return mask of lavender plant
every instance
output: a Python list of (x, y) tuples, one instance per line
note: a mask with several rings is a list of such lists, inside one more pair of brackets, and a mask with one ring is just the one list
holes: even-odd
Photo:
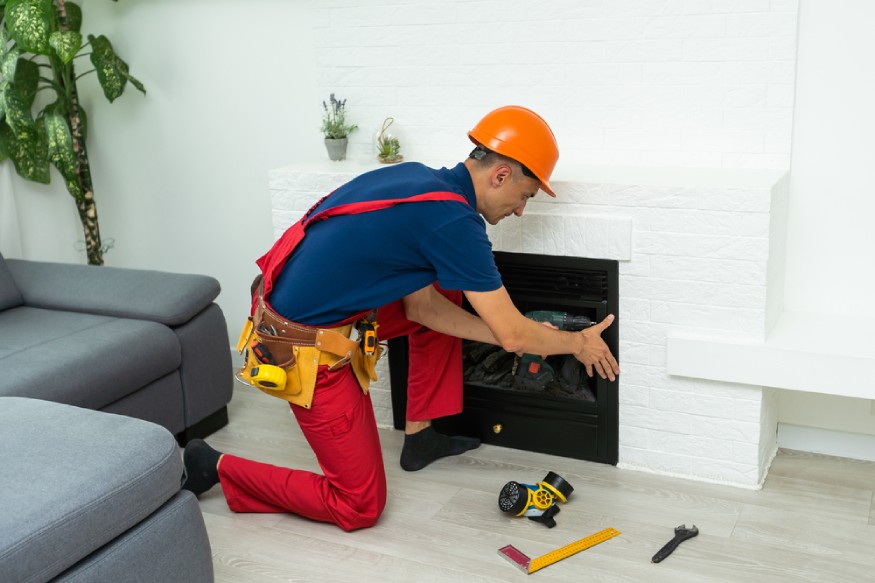
[(336, 99), (335, 94), (331, 92), (328, 104), (323, 100), (324, 115), (321, 130), (325, 138), (330, 139), (340, 139), (348, 137), (350, 133), (357, 129), (357, 125), (346, 122), (346, 99), (340, 100)]

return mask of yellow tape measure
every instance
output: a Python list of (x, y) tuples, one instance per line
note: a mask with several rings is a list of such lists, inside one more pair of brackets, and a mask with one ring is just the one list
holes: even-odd
[(531, 559), (512, 545), (508, 545), (499, 549), (498, 552), (512, 563), (528, 574), (532, 573), (561, 560), (619, 535), (620, 531), (612, 528), (608, 528), (557, 549), (535, 559)]

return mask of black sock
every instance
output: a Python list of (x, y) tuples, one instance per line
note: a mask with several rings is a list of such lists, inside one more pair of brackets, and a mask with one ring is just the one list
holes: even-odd
[(433, 427), (429, 427), (414, 434), (406, 435), (400, 461), (401, 467), (407, 471), (416, 471), (421, 469), (440, 458), (452, 455), (457, 455), (478, 447), (481, 443), (479, 439), (460, 436), (449, 436), (438, 433)]
[(193, 439), (186, 445), (183, 456), (185, 471), (185, 479), (182, 488), (198, 495), (206, 491), (219, 482), (217, 467), (218, 460), (222, 454), (200, 439)]

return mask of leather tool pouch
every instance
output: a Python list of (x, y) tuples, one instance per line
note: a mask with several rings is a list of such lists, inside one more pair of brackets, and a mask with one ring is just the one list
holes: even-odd
[[(333, 371), (351, 363), (354, 375), (366, 394), (370, 382), (376, 379), (375, 365), (383, 350), (379, 344), (374, 354), (365, 356), (358, 342), (349, 339), (352, 324), (331, 329), (316, 329), (302, 326), (283, 320), (260, 301), (254, 317), (248, 318), (237, 344), (237, 351), (245, 354), (243, 368), (235, 374), (237, 380), (256, 388), (267, 394), (306, 408), (311, 408), (319, 365), (324, 365)], [(278, 389), (265, 389), (252, 382), (251, 374), (254, 368), (265, 364), (252, 347), (260, 343), (272, 357), (275, 366), (281, 367), (286, 373), (286, 384)]]

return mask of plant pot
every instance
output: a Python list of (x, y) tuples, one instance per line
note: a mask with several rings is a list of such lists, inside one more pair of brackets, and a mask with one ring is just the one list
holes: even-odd
[(341, 138), (337, 139), (325, 138), (324, 141), (330, 159), (336, 161), (345, 160), (348, 142), (348, 138)]
[(392, 158), (385, 158), (379, 155), (377, 158), (378, 161), (384, 164), (393, 164), (402, 162), (404, 158), (402, 155), (398, 155)]

